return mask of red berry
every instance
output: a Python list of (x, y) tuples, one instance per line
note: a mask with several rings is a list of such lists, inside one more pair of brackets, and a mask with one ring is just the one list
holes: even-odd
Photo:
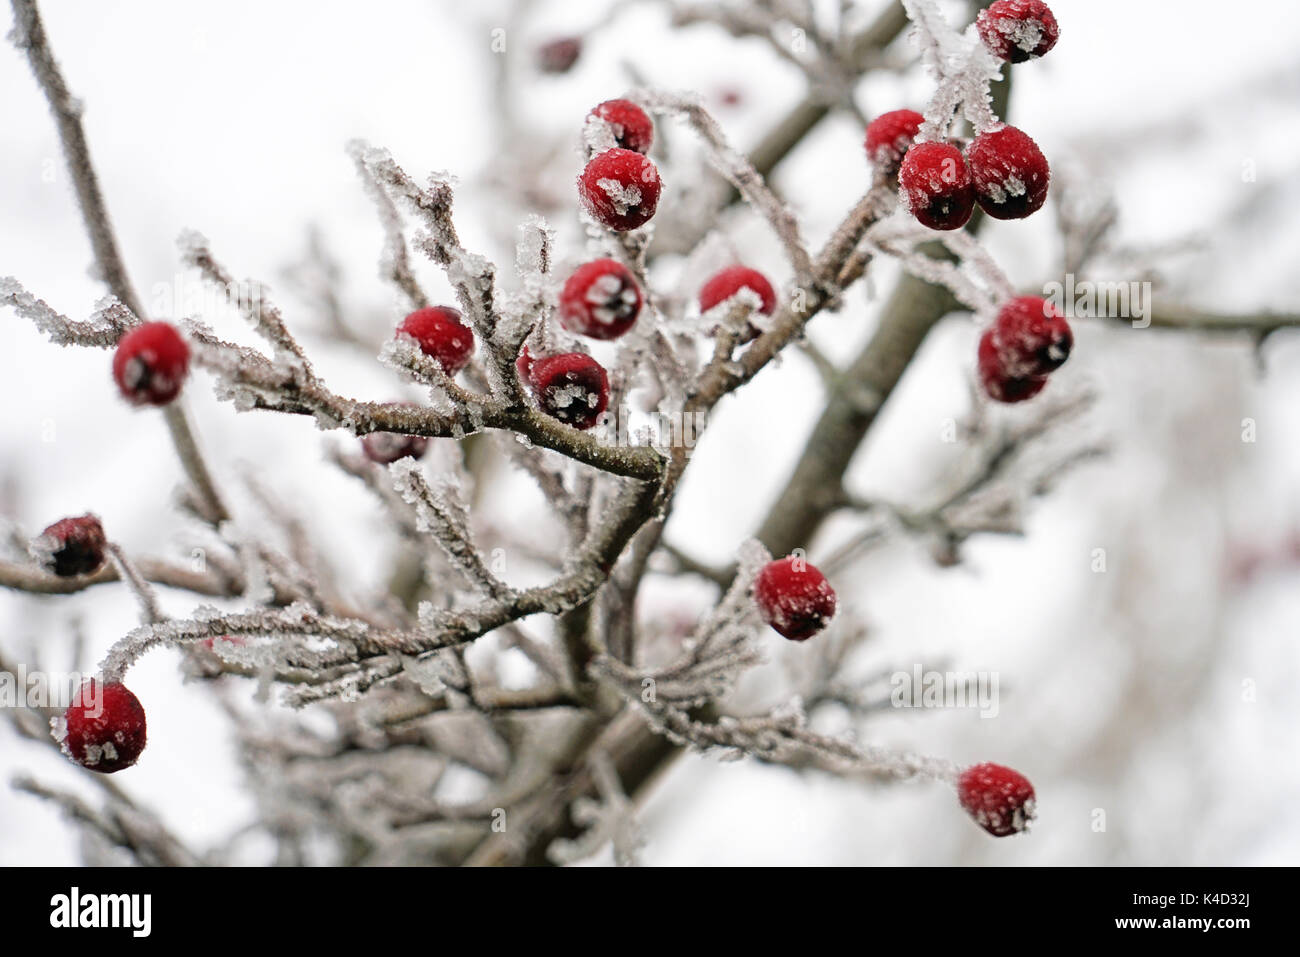
[(146, 746), (146, 721), (144, 709), (134, 694), (119, 682), (102, 683), (92, 680), (81, 686), (64, 715), (64, 735), (61, 742), (64, 752), (85, 768), (104, 773), (112, 773), (133, 766)]
[(763, 620), (789, 640), (804, 641), (823, 630), (834, 616), (837, 603), (836, 594), (822, 573), (804, 559), (792, 557), (771, 561), (759, 572), (754, 584), (754, 595)]
[(1059, 26), (1051, 10), (1040, 0), (998, 0), (980, 12), (976, 19), (976, 26), (985, 45), (995, 56), (1012, 63), (1018, 63), (1043, 56), (1055, 45), (1059, 37)]
[(777, 300), (775, 291), (765, 276), (756, 270), (740, 265), (733, 265), (722, 270), (709, 279), (701, 288), (699, 294), (699, 303), (701, 312), (706, 312), (735, 295), (743, 288), (748, 288), (761, 299), (760, 314), (770, 315), (775, 311)]
[(205, 639), (198, 644), (209, 650), (214, 650), (214, 642), (218, 641), (238, 647), (242, 647), (246, 645), (246, 639), (240, 636), (221, 635), (223, 636), (211, 637)]
[(981, 827), (994, 836), (1001, 837), (1021, 832), (1027, 829), (1035, 816), (1035, 792), (1029, 780), (1013, 769), (992, 763), (983, 763), (964, 769), (958, 780), (958, 795), (962, 806)]
[(63, 519), (45, 528), (37, 543), (39, 552), (45, 559), (45, 565), (59, 577), (73, 577), (91, 573), (101, 566), (105, 558), (106, 537), (98, 517), (88, 514), (80, 517)]
[(988, 215), (1001, 220), (1025, 218), (1041, 208), (1047, 197), (1050, 173), (1047, 161), (1035, 142), (1020, 129), (1010, 126), (1003, 126), (995, 130), (978, 135), (966, 151), (978, 203)]
[(903, 157), (912, 145), (925, 119), (921, 113), (907, 108), (884, 113), (873, 120), (866, 127), (865, 146), (868, 160), (884, 171), (886, 175), (893, 175), (897, 173)]
[(903, 202), (915, 218), (925, 226), (941, 230), (955, 230), (966, 224), (972, 214), (975, 198), (969, 171), (959, 149), (947, 143), (926, 142), (913, 145), (904, 156), (899, 171), (899, 182)]
[(428, 437), (408, 434), (387, 432), (375, 432), (367, 434), (361, 438), (362, 451), (370, 461), (386, 465), (407, 457), (415, 459), (421, 458), (428, 448)]
[(1016, 297), (1003, 305), (994, 324), (992, 340), (1004, 372), (1015, 377), (1044, 376), (1058, 368), (1068, 359), (1073, 343), (1072, 331), (1065, 317), (1048, 301), (1039, 297)]
[(582, 51), (582, 42), (580, 37), (562, 37), (549, 41), (537, 49), (537, 64), (541, 72), (549, 74), (563, 74), (569, 71), (577, 61)]
[(578, 180), (579, 196), (585, 208), (598, 221), (612, 230), (623, 232), (643, 226), (654, 215), (661, 191), (661, 183), (656, 165), (638, 152), (617, 148), (600, 153), (588, 163)]
[(136, 327), (122, 337), (117, 346), (112, 363), (113, 376), (123, 396), (132, 404), (162, 406), (172, 401), (180, 392), (188, 371), (189, 347), (176, 329), (166, 322), (149, 322)]
[(1008, 374), (996, 343), (994, 327), (983, 332), (978, 349), (978, 372), (983, 389), (989, 397), (999, 402), (1014, 403), (1026, 400), (1038, 394), (1047, 383), (1047, 375), (1035, 375), (1019, 377)]
[(580, 353), (567, 353), (536, 359), (522, 355), (519, 364), (545, 413), (578, 429), (588, 429), (595, 425), (608, 406), (609, 396), (608, 378), (605, 369), (588, 355)]
[(648, 152), (653, 142), (653, 125), (650, 118), (641, 107), (626, 99), (616, 99), (604, 102), (594, 107), (589, 116), (598, 118), (608, 123), (618, 147), (644, 154)]
[(462, 322), (462, 314), (455, 308), (439, 306), (420, 309), (408, 315), (398, 327), (397, 332), (408, 335), (415, 339), (424, 354), (437, 360), (446, 374), (452, 377), (467, 364), (474, 350), (474, 338), (472, 330)]
[(643, 304), (642, 293), (631, 272), (618, 261), (606, 258), (587, 263), (577, 269), (565, 283), (559, 301), (559, 319), (562, 326), (572, 332), (603, 340), (614, 339), (626, 333), (635, 323)]

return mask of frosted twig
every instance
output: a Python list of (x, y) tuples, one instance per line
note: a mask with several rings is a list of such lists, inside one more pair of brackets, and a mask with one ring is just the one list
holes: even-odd
[(348, 143), (348, 150), (369, 193), (376, 205), (387, 242), (381, 264), (382, 275), (394, 282), (406, 296), (413, 308), (419, 309), (429, 306), (429, 300), (419, 285), (410, 266), (408, 250), (399, 213), (385, 190), (379, 183), (366, 163), (365, 157), (368, 147), (364, 142), (357, 140)]
[(307, 381), (315, 381), (315, 377), (305, 353), (287, 328), (279, 311), (266, 297), (262, 286), (249, 281), (237, 282), (213, 257), (206, 238), (194, 231), (186, 231), (179, 239), (183, 262), (200, 272), (205, 279), (222, 289), (229, 303), (238, 308), (259, 333), (279, 352), (290, 358), (290, 367), (301, 371)]
[(115, 299), (105, 300), (87, 321), (74, 321), (60, 314), (28, 291), (13, 277), (0, 278), (0, 304), (11, 306), (21, 317), (32, 321), (39, 331), (57, 345), (74, 345), (104, 348), (113, 348), (121, 337), (137, 321), (128, 309)]
[(629, 97), (653, 112), (684, 116), (706, 144), (711, 161), (754, 209), (768, 221), (782, 243), (793, 269), (796, 284), (807, 287), (813, 280), (813, 267), (811, 258), (801, 237), (797, 219), (785, 204), (775, 196), (762, 177), (745, 157), (730, 147), (720, 127), (707, 110), (696, 100), (687, 96), (651, 90), (633, 92)]
[(471, 537), (468, 512), (453, 487), (443, 484), (436, 488), (431, 486), (415, 462), (409, 459), (402, 459), (389, 466), (394, 486), (404, 499), (415, 508), (421, 528), (432, 536), (451, 562), (471, 582), (493, 597), (506, 598), (512, 594), (511, 589), (491, 572)]
[(107, 549), (110, 559), (118, 571), (121, 578), (129, 587), (136, 597), (141, 609), (142, 618), (145, 624), (153, 624), (166, 620), (160, 609), (155, 591), (119, 546), (115, 543), (109, 543)]
[(587, 829), (576, 840), (556, 839), (547, 851), (550, 859), (559, 864), (574, 863), (594, 855), (607, 842), (612, 842), (616, 863), (620, 866), (636, 866), (639, 849), (644, 845), (644, 839), (635, 818), (634, 806), (622, 789), (616, 769), (607, 754), (597, 751), (588, 758), (600, 800), (583, 797), (575, 801), (571, 809), (572, 820)]
[(76, 795), (43, 785), (24, 774), (13, 779), (14, 788), (50, 802), (59, 808), (71, 819), (99, 834), (110, 844), (128, 851), (141, 865), (182, 866), (197, 866), (200, 862), (180, 841), (168, 832), (157, 818), (133, 805), (114, 801), (105, 812), (97, 811)]

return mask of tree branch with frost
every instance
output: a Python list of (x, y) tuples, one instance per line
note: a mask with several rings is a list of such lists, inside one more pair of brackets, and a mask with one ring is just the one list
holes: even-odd
[(368, 147), (363, 141), (355, 140), (348, 143), (348, 150), (369, 193), (377, 208), (385, 237), (385, 248), (381, 263), (381, 275), (390, 280), (404, 293), (414, 309), (429, 307), (430, 302), (417, 281), (411, 268), (408, 250), (400, 214), (386, 191), (373, 174), (365, 159)]
[(195, 231), (185, 231), (178, 240), (184, 264), (199, 271), (203, 278), (223, 290), (229, 303), (238, 308), (253, 327), (293, 368), (300, 371), (307, 382), (317, 381), (306, 354), (288, 329), (280, 312), (266, 296), (262, 286), (250, 280), (238, 282), (214, 258), (206, 238)]
[(637, 865), (639, 851), (646, 841), (635, 819), (635, 806), (623, 791), (616, 769), (606, 754), (597, 752), (589, 758), (600, 799), (581, 798), (574, 802), (571, 813), (576, 824), (586, 829), (576, 840), (558, 839), (549, 848), (548, 855), (554, 863), (563, 865), (577, 862), (594, 855), (607, 843), (612, 843), (616, 863), (619, 867)]
[(972, 445), (966, 462), (951, 470), (959, 476), (954, 486), (925, 508), (907, 508), (878, 500), (864, 500), (845, 492), (841, 507), (878, 517), (878, 521), (844, 543), (822, 562), (823, 570), (840, 570), (861, 556), (864, 550), (887, 540), (891, 530), (931, 538), (935, 560), (944, 566), (957, 563), (963, 543), (976, 534), (1022, 535), (1026, 501), (1047, 494), (1068, 471), (1108, 453), (1107, 444), (1086, 435), (1058, 449), (1042, 446), (1052, 436), (1085, 432), (1081, 420), (1096, 400), (1090, 392), (1077, 392), (1044, 398), (1026, 419), (996, 430), (988, 420), (988, 405), (978, 402), (966, 431), (975, 437), (987, 434), (987, 442)]
[(120, 577), (128, 586), (135, 596), (140, 606), (143, 620), (146, 624), (154, 624), (164, 620), (155, 591), (117, 543), (109, 542), (106, 550), (113, 565), (117, 570)]
[(469, 527), (469, 513), (453, 485), (444, 481), (432, 486), (414, 461), (403, 458), (388, 467), (395, 489), (415, 510), (419, 527), (431, 536), (452, 564), (474, 585), (493, 597), (507, 599), (513, 591), (492, 572), (472, 538)]
[[(15, 26), (10, 36), (16, 47), (26, 52), (31, 67), (54, 116), (64, 155), (101, 278), (121, 304), (141, 322), (146, 316), (126, 271), (92, 161), (81, 121), (82, 103), (70, 93), (52, 53), (35, 0), (11, 0), (15, 18)], [(163, 411), (173, 443), (185, 471), (196, 491), (205, 518), (215, 525), (229, 517), (182, 407), (172, 402)]]
[(762, 177), (744, 156), (731, 147), (717, 122), (696, 98), (652, 90), (633, 91), (629, 97), (652, 113), (683, 116), (706, 145), (711, 162), (738, 191), (745, 201), (767, 220), (781, 242), (793, 269), (796, 283), (800, 286), (809, 286), (813, 281), (813, 266), (810, 255), (801, 237), (797, 219), (785, 204), (775, 196)]
[(917, 139), (923, 141), (939, 141), (948, 137), (959, 109), (979, 133), (992, 128), (998, 121), (992, 101), (991, 84), (1001, 76), (1001, 65), (980, 40), (972, 23), (963, 36), (947, 23), (935, 0), (902, 0), (927, 69), (936, 82), (936, 89), (924, 113), (925, 119)]

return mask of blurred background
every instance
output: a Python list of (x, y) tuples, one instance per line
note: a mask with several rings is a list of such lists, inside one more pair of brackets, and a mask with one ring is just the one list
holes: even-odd
[[(646, 864), (1300, 864), (1300, 442), (1300, 336), (1285, 329), (1258, 345), (1250, 336), (1142, 329), (1105, 319), (1076, 321), (1076, 351), (1052, 387), (1095, 391), (1096, 406), (1076, 424), (1110, 451), (1069, 474), (1028, 512), (1024, 537), (973, 537), (955, 567), (938, 566), (926, 544), (901, 536), (844, 569), (836, 589), (870, 631), (857, 666), (864, 675), (923, 666), (999, 674), (999, 711), (882, 709), (859, 731), (864, 740), (972, 763), (988, 759), (1016, 767), (1036, 784), (1040, 817), (1030, 837), (995, 842), (969, 823), (943, 786), (877, 786), (755, 764), (684, 758), (656, 785), (642, 809)], [(538, 211), (558, 230), (560, 257), (576, 263), (584, 247), (572, 199), (582, 119), (591, 106), (640, 84), (699, 92), (737, 148), (748, 149), (808, 91), (805, 75), (763, 42), (705, 24), (673, 28), (668, 3), (339, 3), (45, 2), (46, 29), (72, 90), (85, 101), (85, 126), (131, 275), (155, 313), (195, 282), (178, 264), (176, 236), (196, 228), (234, 275), (262, 280), (336, 391), (381, 400), (411, 389), (372, 358), (330, 340), (323, 310), (296, 279), (314, 241), (340, 268), (341, 310), (354, 327), (380, 340), (404, 312), (377, 266), (384, 234), (344, 146), (355, 137), (387, 148), (416, 178), (443, 169), (460, 178), (455, 215), (465, 247), (493, 256), (509, 283), (516, 224)], [(1062, 38), (1048, 58), (1016, 68), (1009, 119), (1035, 137), (1053, 165), (1053, 195), (1112, 195), (1118, 216), (1103, 279), (1155, 281), (1158, 298), (1228, 315), (1297, 310), (1300, 299), (1300, 159), (1300, 5), (1263, 0), (1238, 22), (1209, 1), (1052, 0)], [(129, 552), (175, 555), (186, 541), (171, 495), (181, 476), (161, 418), (118, 401), (105, 352), (57, 348), (7, 310), (0, 327), (0, 515), (31, 535), (61, 516), (94, 511)], [(823, 399), (815, 367), (795, 352), (717, 410), (683, 487), (667, 538), (698, 559), (725, 566), (781, 490)], [(89, 275), (90, 253), (48, 110), (19, 50), (0, 48), (0, 269), (70, 318), (86, 318), (105, 291)], [(237, 412), (215, 399), (202, 372), (184, 398), (219, 476), (230, 485), (247, 469), (305, 514), (323, 546), (359, 588), (384, 582), (391, 542), (365, 489), (325, 463), (325, 444), (345, 441), (300, 417)], [(138, 767), (115, 779), (200, 849), (224, 842), (253, 812), (221, 713), (200, 684), (182, 684), (174, 652), (161, 651), (135, 666), (131, 687), (149, 705), (150, 749)], [(942, 491), (954, 453), (943, 432), (968, 411), (977, 325), (954, 313), (931, 334), (849, 471), (854, 493), (921, 505)], [(61, 599), (0, 592), (0, 647), (14, 660), (87, 670), (137, 621), (132, 596), (113, 584)], [(816, 248), (869, 184), (860, 119), (840, 110), (818, 125), (772, 176)], [(0, 865), (76, 863), (79, 839), (57, 809), (0, 786)], [(1026, 222), (989, 223), (981, 239), (1016, 285), (1033, 291), (1062, 271), (1060, 217), (1054, 204)], [(831, 359), (848, 360), (865, 342), (898, 271), (880, 262), (837, 313), (813, 321), (810, 338)], [(932, 87), (904, 36), (852, 94), (862, 115), (924, 105)], [(750, 213), (739, 212), (708, 241), (784, 283), (790, 278), (778, 244)], [(0, 726), (0, 776), (25, 771), (93, 798), (75, 769)], [(638, 612), (645, 621), (693, 620), (713, 599), (697, 580), (652, 579)], [(544, 523), (540, 497), (527, 481), (502, 472), (481, 503), (494, 523)], [(539, 44), (581, 34), (583, 52), (565, 74), (540, 74), (533, 65)], [(851, 515), (830, 523), (809, 550), (814, 562), (856, 533)], [(203, 303), (199, 313), (226, 338), (254, 341), (239, 318)], [(886, 4), (862, 0), (843, 13), (850, 24), (867, 24)], [(664, 256), (655, 279), (686, 282), (680, 258)], [(426, 290), (449, 301), (444, 277), (419, 264)], [(191, 597), (163, 590), (165, 611), (188, 615)], [(798, 666), (785, 644), (770, 647), (775, 667)], [(78, 631), (86, 641), (82, 661), (68, 661)], [(664, 208), (679, 188), (667, 163)], [(841, 15), (832, 2), (817, 7), (831, 25)], [(689, 132), (661, 130), (674, 148)]]

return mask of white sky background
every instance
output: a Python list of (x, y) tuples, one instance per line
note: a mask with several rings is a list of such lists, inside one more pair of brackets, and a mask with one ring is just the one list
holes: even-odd
[[(1243, 345), (1078, 322), (1076, 354), (1052, 385), (1092, 383), (1104, 396), (1090, 426), (1116, 446), (1110, 460), (1083, 468), (1033, 510), (1026, 539), (973, 540), (964, 566), (941, 571), (911, 542), (880, 550), (836, 584), (844, 602), (874, 627), (864, 672), (948, 659), (954, 668), (1001, 673), (1001, 716), (991, 721), (967, 712), (885, 714), (866, 729), (871, 741), (971, 762), (994, 759), (1027, 773), (1039, 792), (1040, 824), (1030, 838), (991, 841), (933, 784), (876, 788), (759, 766), (686, 759), (655, 790), (644, 811), (647, 863), (1041, 863), (1300, 863), (1300, 776), (1297, 772), (1297, 565), (1276, 562), (1243, 587), (1226, 582), (1222, 567), (1239, 545), (1283, 551), (1298, 531), (1300, 343), (1287, 332), (1268, 343), (1262, 380)], [(43, 4), (47, 30), (71, 87), (86, 103), (85, 125), (129, 269), (143, 297), (177, 279), (176, 235), (198, 228), (233, 274), (263, 279), (337, 390), (379, 399), (406, 392), (392, 372), (310, 339), (315, 320), (279, 275), (303, 251), (307, 224), (316, 223), (346, 271), (346, 304), (364, 328), (383, 329), (400, 318), (398, 302), (376, 275), (381, 232), (343, 147), (354, 136), (386, 147), (413, 174), (446, 169), (462, 179), (455, 212), (465, 246), (492, 254), (509, 277), (509, 224), (523, 217), (475, 180), (497, 149), (488, 30), (503, 21), (491, 4), (414, 3), (259, 3), (65, 2)], [(1178, 299), (1230, 311), (1298, 307), (1297, 158), (1300, 153), (1300, 6), (1284, 0), (1255, 3), (1248, 27), (1225, 24), (1222, 3), (1055, 0), (1063, 38), (1047, 59), (1017, 67), (1011, 119), (1038, 140), (1055, 169), (1113, 185), (1121, 207), (1121, 240), (1136, 250), (1193, 239), (1197, 245), (1160, 261)], [(32, 533), (61, 516), (94, 510), (128, 550), (154, 554), (176, 547), (182, 523), (167, 503), (180, 474), (159, 415), (129, 410), (116, 396), (104, 352), (55, 348), (9, 312), (0, 321), (0, 473), (14, 483), (14, 517)], [(744, 101), (717, 113), (733, 143), (744, 149), (803, 94), (800, 74), (764, 47), (703, 26), (673, 33), (659, 4), (640, 3), (598, 32), (569, 76), (528, 80), (517, 107), (534, 133), (508, 148), (518, 162), (560, 147), (554, 180), (565, 190), (578, 169), (577, 135), (586, 110), (628, 88), (625, 59), (655, 84), (715, 96), (734, 87)], [(684, 488), (669, 538), (709, 561), (728, 561), (783, 484), (821, 399), (812, 369), (793, 355), (718, 411)], [(88, 277), (89, 252), (47, 109), (22, 56), (7, 43), (0, 51), (0, 269), (69, 316), (84, 319), (104, 291)], [(185, 393), (204, 445), (228, 485), (244, 462), (303, 512), (361, 582), (381, 580), (386, 543), (364, 490), (322, 463), (325, 436), (300, 417), (234, 413), (198, 374)], [(201, 846), (234, 830), (249, 812), (216, 710), (200, 686), (180, 684), (173, 653), (161, 652), (133, 669), (130, 684), (149, 709), (150, 747), (140, 765), (116, 779)], [(950, 449), (938, 441), (943, 420), (963, 414), (977, 328), (954, 316), (932, 335), (849, 474), (853, 490), (919, 505), (940, 482)], [(83, 670), (136, 621), (125, 590), (107, 585), (68, 600), (0, 593), (0, 643), (11, 656), (65, 667), (71, 617), (79, 617), (89, 645)], [(868, 184), (858, 124), (843, 115), (821, 125), (775, 177), (817, 244)], [(0, 864), (74, 863), (77, 841), (54, 810), (0, 787)], [(1025, 222), (990, 225), (986, 244), (1016, 283), (1035, 285), (1054, 272), (1060, 254), (1050, 209)], [(860, 288), (842, 313), (816, 319), (812, 338), (834, 357), (851, 357), (873, 328), (875, 305)], [(537, 3), (530, 22), (507, 36), (511, 53), (598, 20), (605, 4)], [(914, 64), (905, 75), (873, 75), (857, 92), (864, 113), (924, 104), (931, 83)], [(78, 774), (0, 725), (0, 768), (79, 788)], [(754, 219), (732, 222), (736, 253), (782, 282), (789, 278), (777, 246)], [(707, 596), (691, 584), (653, 584), (640, 613), (648, 620), (698, 612)], [(511, 484), (489, 499), (501, 521), (530, 522), (538, 501)], [(569, 260), (581, 256), (575, 215), (554, 219)], [(224, 335), (250, 339), (237, 318), (209, 317)], [(804, 651), (770, 635), (772, 655), (782, 662)], [(426, 289), (445, 297), (446, 283), (421, 266)], [(184, 616), (190, 599), (167, 593), (165, 610)], [(1089, 570), (1096, 547), (1107, 548), (1108, 572)], [(1239, 441), (1245, 417), (1257, 421), (1258, 442)], [(872, 275), (878, 297), (894, 278), (887, 266)], [(1106, 833), (1091, 830), (1093, 808), (1106, 809)], [(1242, 182), (1243, 162), (1255, 163), (1258, 182)], [(1256, 701), (1242, 701), (1243, 681), (1255, 682)]]

